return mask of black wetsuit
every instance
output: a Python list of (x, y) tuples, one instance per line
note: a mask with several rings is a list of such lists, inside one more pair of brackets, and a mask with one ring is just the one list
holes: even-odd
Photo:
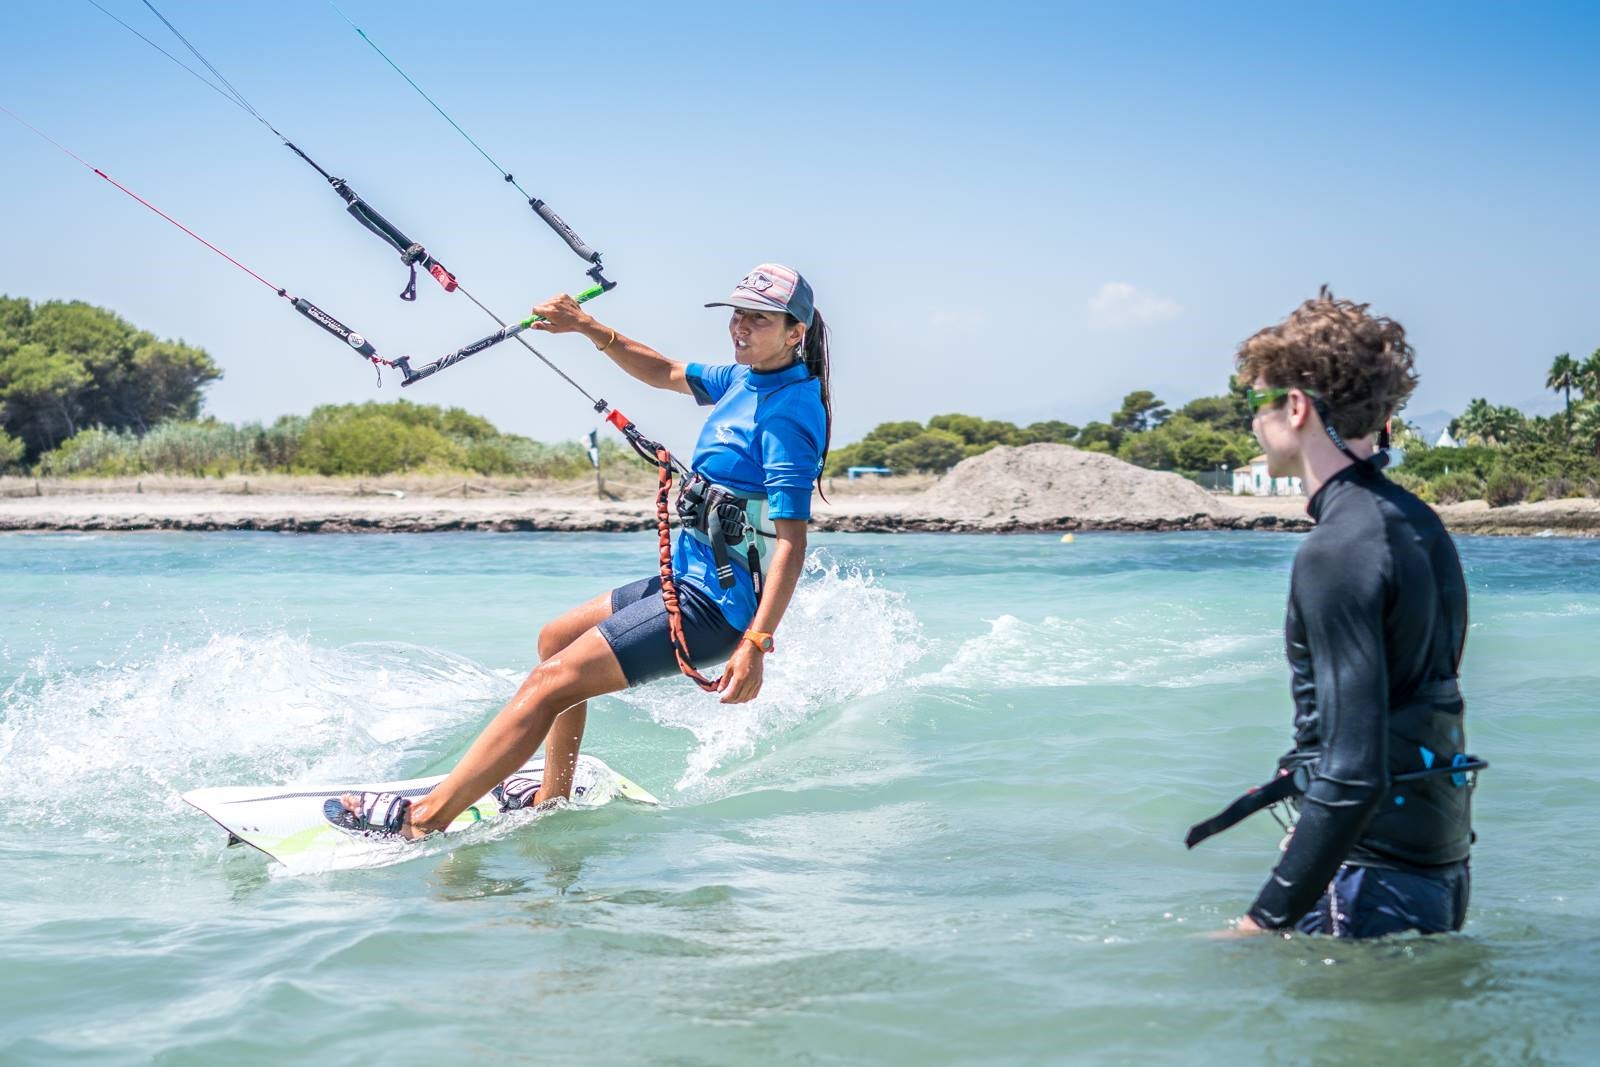
[[(1295, 746), (1279, 763), (1284, 768), (1306, 767), (1311, 773), (1291, 843), (1248, 913), (1260, 926), (1361, 935), (1340, 892), (1367, 882), (1386, 917), (1366, 933), (1459, 928), (1466, 910), (1467, 860), (1472, 839), (1468, 775), (1444, 773), (1396, 783), (1391, 777), (1450, 762), (1465, 751), (1463, 705), (1456, 679), (1467, 628), (1467, 591), (1456, 548), (1433, 510), (1366, 463), (1357, 463), (1335, 475), (1315, 495), (1307, 508), (1317, 524), (1296, 554), (1285, 630), (1295, 709)], [(1413, 915), (1383, 898), (1406, 895), (1416, 878), (1439, 902), (1416, 905), (1440, 915)]]

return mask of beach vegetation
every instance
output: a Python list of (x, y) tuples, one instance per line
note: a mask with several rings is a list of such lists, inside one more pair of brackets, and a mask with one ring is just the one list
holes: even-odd
[(0, 429), (0, 472), (5, 472), (20, 466), (26, 449), (22, 440), (8, 434), (4, 429)]
[(890, 446), (884, 451), (886, 465), (894, 470), (904, 472), (941, 472), (949, 469), (968, 455), (967, 444), (960, 435), (947, 429), (932, 428)]
[(926, 472), (942, 473), (964, 459), (1001, 445), (1016, 446), (1038, 443), (1074, 443), (1080, 428), (1060, 420), (1038, 421), (1022, 427), (1008, 421), (985, 419), (963, 414), (946, 414), (933, 416), (926, 424), (905, 420), (882, 423), (858, 441), (830, 452), (825, 473), (840, 476), (851, 466), (885, 467), (900, 473)]
[[(229, 475), (263, 473), (369, 476), (410, 472), (567, 479), (585, 476), (593, 468), (580, 442), (548, 444), (498, 430), (488, 419), (465, 410), (399, 401), (327, 405), (269, 423), (235, 426), (202, 416), (203, 389), (222, 374), (204, 350), (137, 329), (113, 313), (80, 301), (33, 301), (0, 295), (0, 470), (47, 476)], [(1025, 425), (958, 412), (882, 423), (858, 440), (830, 452), (826, 474), (841, 475), (851, 466), (885, 467), (897, 473), (943, 473), (961, 461), (996, 447), (1054, 443), (1109, 454), (1143, 467), (1213, 478), (1257, 455), (1244, 383), (1234, 377), (1224, 392), (1171, 407), (1150, 389), (1131, 390), (1106, 418), (1081, 425), (1050, 418)], [(1390, 474), (1426, 501), (1442, 504), (1483, 497), (1495, 505), (1600, 493), (1600, 348), (1581, 361), (1566, 352), (1554, 357), (1542, 384), (1562, 396), (1563, 409), (1557, 416), (1534, 416), (1475, 397), (1447, 427), (1456, 444), (1438, 448), (1416, 427), (1396, 418), (1391, 431), (1405, 458)], [(600, 443), (601, 465), (650, 466), (608, 437)]]
[(1484, 483), (1483, 479), (1467, 471), (1456, 471), (1428, 481), (1432, 489), (1435, 504), (1444, 504), (1458, 503), (1483, 497)]
[(136, 328), (109, 311), (80, 301), (46, 301), (36, 305), (25, 299), (0, 296), (0, 430), (24, 443), (24, 460), (32, 462), (84, 429), (95, 427), (142, 434), (164, 421), (196, 419), (200, 413), (203, 388), (222, 374), (207, 352), (179, 341), (163, 340)]
[[(130, 430), (93, 427), (80, 431), (40, 457), (33, 469), (42, 476), (118, 477), (163, 474), (208, 477), (261, 473), (373, 476), (405, 472), (501, 475), (564, 480), (586, 475), (592, 468), (584, 445), (576, 441), (553, 445), (498, 431), (490, 421), (458, 409), (398, 402), (321, 406), (307, 416), (284, 416), (268, 426), (253, 423), (235, 426), (212, 419), (161, 423), (143, 434)], [(601, 465), (642, 466), (642, 462), (615, 441), (601, 441)]]

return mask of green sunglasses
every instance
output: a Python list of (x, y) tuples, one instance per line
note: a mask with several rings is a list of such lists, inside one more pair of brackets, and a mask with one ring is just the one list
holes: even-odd
[[(1247, 389), (1247, 402), (1252, 416), (1258, 413), (1261, 408), (1269, 404), (1273, 404), (1285, 398), (1295, 387), (1271, 387), (1264, 390), (1258, 390), (1252, 387)], [(1307, 396), (1315, 398), (1321, 396), (1315, 390), (1300, 388), (1301, 392)]]

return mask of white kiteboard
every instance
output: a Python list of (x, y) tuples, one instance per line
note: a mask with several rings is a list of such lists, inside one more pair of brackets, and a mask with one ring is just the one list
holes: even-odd
[[(229, 833), (228, 845), (248, 844), (290, 868), (339, 868), (392, 854), (395, 859), (419, 853), (417, 843), (346, 829), (332, 824), (325, 812), (326, 801), (349, 793), (388, 792), (414, 799), (425, 795), (445, 779), (442, 775), (428, 778), (360, 784), (222, 787), (198, 789), (184, 793), (181, 798), (213, 819)], [(595, 757), (584, 754), (578, 757), (570, 805), (579, 809), (599, 807), (618, 797), (643, 804), (658, 805), (657, 798)], [(504, 817), (496, 798), (487, 795), (458, 816), (444, 832), (450, 834)], [(539, 756), (515, 773), (537, 778), (543, 775), (543, 756)]]

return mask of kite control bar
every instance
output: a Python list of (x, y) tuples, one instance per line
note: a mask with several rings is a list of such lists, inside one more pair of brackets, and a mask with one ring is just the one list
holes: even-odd
[[(410, 366), (409, 357), (401, 357), (394, 362), (403, 374), (402, 386), (409, 386), (484, 350), (518, 335), (538, 321), (544, 321), (542, 316), (532, 315), (518, 322), (504, 327), (447, 355), (416, 368)], [(590, 287), (573, 298), (580, 304), (600, 295), (614, 287), (615, 282)]]

